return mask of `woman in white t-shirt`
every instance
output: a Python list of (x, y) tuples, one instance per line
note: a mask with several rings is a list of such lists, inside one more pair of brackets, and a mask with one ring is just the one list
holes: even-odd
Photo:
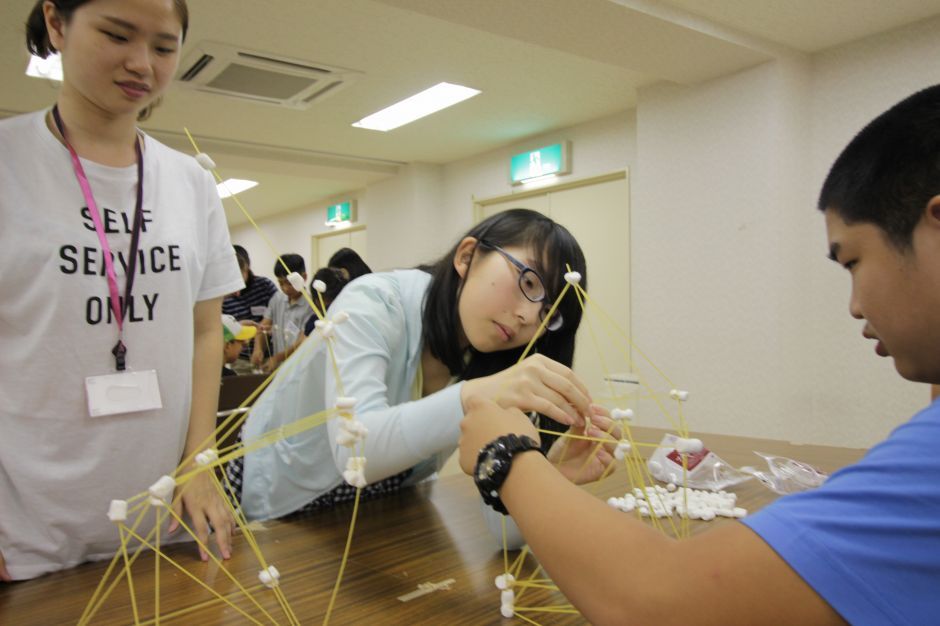
[[(0, 272), (0, 344), (4, 345), (0, 371), (0, 580), (26, 579), (114, 553), (119, 545), (118, 529), (107, 519), (109, 501), (136, 496), (213, 440), (222, 349), (219, 327), (222, 296), (243, 287), (212, 177), (191, 158), (167, 148), (137, 129), (173, 79), (188, 23), (186, 0), (49, 0), (36, 2), (27, 22), (27, 45), (39, 57), (61, 52), (64, 78), (53, 108), (0, 121), (0, 267), (26, 270)], [(211, 523), (221, 556), (229, 557), (232, 517), (205, 474), (176, 490), (174, 508), (189, 515), (194, 530), (206, 546)], [(150, 516), (137, 531), (149, 532)]]

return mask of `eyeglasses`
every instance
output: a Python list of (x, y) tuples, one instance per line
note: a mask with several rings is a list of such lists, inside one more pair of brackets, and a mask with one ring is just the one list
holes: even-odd
[[(545, 302), (547, 293), (543, 280), (536, 270), (523, 263), (505, 250), (485, 240), (480, 239), (479, 245), (496, 251), (509, 261), (519, 272), (518, 286), (527, 300), (537, 303)], [(547, 330), (552, 331), (559, 330), (563, 324), (563, 316), (557, 309), (546, 325)], [(543, 322), (550, 309), (550, 305), (544, 305), (539, 313), (539, 319)]]

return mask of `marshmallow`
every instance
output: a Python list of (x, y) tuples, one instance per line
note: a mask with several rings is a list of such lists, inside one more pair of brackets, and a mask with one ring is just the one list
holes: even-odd
[(568, 283), (573, 285), (575, 284), (579, 284), (582, 278), (581, 274), (575, 271), (571, 271), (564, 274), (564, 280)]
[(747, 514), (747, 509), (740, 507), (734, 507), (732, 510), (733, 516), (736, 518), (744, 518)]
[(340, 396), (336, 398), (336, 405), (337, 409), (344, 410), (351, 410), (356, 405), (356, 398), (352, 397)]
[(336, 442), (337, 444), (348, 448), (352, 448), (358, 440), (355, 434), (349, 432), (344, 430), (340, 430), (336, 436)]
[(333, 316), (333, 322), (338, 325), (344, 323), (349, 320), (350, 316), (348, 312), (344, 311), (340, 311)]
[(363, 488), (368, 484), (362, 472), (347, 470), (343, 472), (343, 479), (350, 485), (360, 489)]
[(508, 618), (512, 618), (515, 613), (514, 609), (514, 605), (503, 604), (500, 609), (502, 617)]
[(507, 589), (512, 586), (515, 581), (514, 575), (506, 573), (499, 575), (495, 578), (495, 585), (498, 589), (503, 590)]
[(326, 320), (315, 320), (315, 329), (318, 334), (325, 338), (328, 338), (334, 334), (334, 326), (332, 321)]
[(351, 448), (356, 443), (365, 439), (368, 434), (368, 429), (362, 422), (352, 419), (343, 419), (340, 423), (336, 438), (336, 442), (340, 445)]
[(671, 493), (676, 491), (676, 487), (677, 488), (675, 483), (671, 482), (667, 484), (666, 489), (667, 491)]
[(610, 417), (615, 420), (630, 420), (634, 417), (634, 413), (632, 409), (625, 409), (613, 408), (610, 413)]
[(631, 447), (630, 442), (626, 440), (620, 440), (614, 452), (614, 455), (617, 460), (623, 460), (629, 451), (630, 453)]
[(669, 393), (670, 397), (675, 400), (679, 401), (684, 402), (688, 400), (689, 392), (684, 390), (672, 389)]
[(676, 438), (675, 445), (676, 451), (682, 454), (696, 454), (702, 451), (704, 448), (703, 442), (699, 439), (695, 438), (685, 439), (687, 438)]
[(501, 603), (505, 605), (506, 604), (513, 604), (515, 599), (514, 594), (514, 589), (506, 589), (501, 591)]
[(218, 451), (212, 448), (208, 448), (202, 452), (198, 453), (195, 458), (196, 463), (201, 466), (206, 466), (218, 460)]
[(291, 285), (296, 291), (300, 292), (304, 291), (305, 286), (303, 277), (297, 272), (291, 272), (285, 277)]
[(155, 499), (165, 501), (171, 498), (176, 485), (175, 479), (167, 475), (163, 475), (159, 480), (149, 487), (148, 491), (154, 500)]
[(319, 293), (325, 293), (327, 288), (326, 284), (321, 280), (318, 279), (313, 282), (313, 289)]
[(366, 457), (349, 457), (347, 461), (346, 469), (343, 473), (344, 480), (351, 485), (361, 489), (368, 484), (365, 478), (364, 473), (366, 462)]
[(110, 521), (113, 523), (125, 522), (127, 518), (127, 502), (124, 500), (111, 500), (107, 515)]
[(365, 457), (360, 457), (352, 456), (347, 459), (346, 469), (348, 470), (359, 471), (364, 470), (367, 461)]
[(200, 152), (194, 156), (196, 160), (202, 168), (208, 171), (213, 171), (216, 167), (215, 163), (208, 154)]
[(263, 583), (266, 587), (271, 588), (277, 587), (279, 584), (280, 574), (274, 565), (270, 565), (268, 568), (259, 572), (258, 577), (261, 583)]

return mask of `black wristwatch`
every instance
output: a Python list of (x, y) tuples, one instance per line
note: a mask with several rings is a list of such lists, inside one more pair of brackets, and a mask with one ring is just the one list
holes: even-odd
[(523, 452), (533, 450), (541, 452), (539, 445), (530, 436), (510, 434), (499, 437), (481, 449), (478, 456), (474, 471), (474, 479), (484, 502), (500, 513), (507, 515), (508, 511), (499, 496), (499, 491), (509, 472), (514, 456)]

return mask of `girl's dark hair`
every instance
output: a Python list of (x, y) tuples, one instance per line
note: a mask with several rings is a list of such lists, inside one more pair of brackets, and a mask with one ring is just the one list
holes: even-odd
[(327, 264), (328, 267), (344, 269), (348, 272), (350, 281), (363, 275), (371, 273), (371, 269), (359, 255), (359, 254), (350, 248), (344, 247), (335, 252), (330, 258)]
[[(50, 41), (46, 25), (43, 9), (44, 0), (37, 0), (27, 19), (26, 26), (26, 45), (30, 53), (40, 57), (45, 58), (57, 52)], [(51, 0), (55, 6), (58, 13), (64, 22), (69, 23), (75, 10), (93, 0)], [(180, 20), (182, 28), (182, 38), (184, 42), (188, 30), (189, 16), (186, 0), (174, 0), (175, 8)], [(159, 98), (138, 113), (138, 121), (146, 120), (159, 103)]]
[[(458, 343), (461, 326), (458, 309), (458, 301), (463, 282), (454, 267), (453, 261), (460, 241), (435, 264), (419, 267), (432, 275), (423, 310), (423, 339), (433, 356), (445, 364), (452, 375), (465, 380), (490, 375), (510, 367), (519, 360), (525, 347), (484, 354), (470, 347), (469, 354)], [(585, 258), (577, 242), (568, 230), (544, 215), (527, 209), (517, 208), (498, 213), (480, 222), (461, 238), (472, 237), (502, 247), (518, 246), (533, 249), (537, 255), (535, 269), (543, 279), (547, 291), (546, 302), (552, 303), (563, 288), (567, 266), (581, 274), (581, 286), (587, 289), (587, 275)], [(561, 329), (543, 333), (533, 350), (570, 367), (573, 362), (575, 335), (581, 320), (582, 310), (575, 294), (569, 293), (558, 306), (564, 320)], [(493, 254), (494, 250), (478, 245), (473, 255)]]
[(313, 285), (317, 280), (322, 281), (326, 287), (323, 297), (324, 302), (327, 307), (333, 302), (342, 290), (350, 281), (338, 268), (330, 267), (324, 267), (317, 270), (313, 276), (310, 284), (311, 292), (315, 291)]
[(233, 247), (240, 270), (247, 271), (246, 289), (250, 287), (255, 278), (255, 277), (250, 267), (250, 258), (246, 249), (239, 245), (235, 244)]

